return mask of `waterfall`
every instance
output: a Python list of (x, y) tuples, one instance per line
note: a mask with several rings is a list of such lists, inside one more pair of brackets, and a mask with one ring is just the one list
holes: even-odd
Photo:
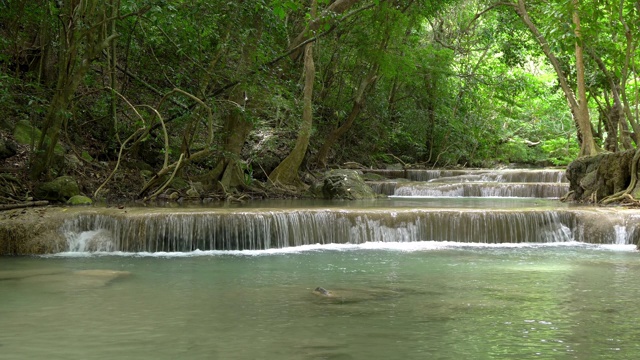
[[(70, 251), (178, 252), (201, 250), (258, 250), (315, 244), (385, 242), (444, 241), (478, 243), (499, 243), (589, 241), (589, 231), (575, 231), (579, 224), (579, 216), (570, 211), (530, 210), (501, 211), (422, 209), (403, 209), (390, 211), (381, 209), (367, 210), (321, 210), (220, 211), (184, 212), (122, 215), (94, 214), (79, 215), (65, 223), (62, 230), (67, 236)], [(600, 236), (597, 241), (613, 243), (617, 237), (614, 233)]]
[(403, 183), (395, 188), (394, 195), (399, 196), (420, 196), (443, 197), (523, 197), (546, 198), (559, 198), (568, 192), (569, 188), (568, 184), (560, 183), (459, 183), (453, 184), (431, 183)]

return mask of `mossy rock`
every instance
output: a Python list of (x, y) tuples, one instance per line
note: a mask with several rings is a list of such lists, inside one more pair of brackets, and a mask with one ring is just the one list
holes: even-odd
[(81, 152), (81, 158), (87, 162), (93, 162), (93, 158), (86, 150)]
[(148, 180), (152, 178), (155, 174), (153, 171), (147, 170), (140, 170), (140, 175), (146, 180)]
[[(29, 121), (25, 120), (21, 120), (15, 126), (13, 135), (16, 141), (21, 144), (35, 146), (39, 140), (43, 133), (37, 128), (31, 125)], [(55, 145), (54, 154), (58, 156), (63, 156), (65, 152), (64, 146), (59, 142)], [(47, 136), (45, 142), (49, 143), (51, 139)]]
[(62, 176), (52, 181), (43, 183), (38, 186), (36, 190), (36, 196), (41, 199), (55, 201), (64, 202), (73, 197), (80, 194), (79, 186), (74, 178), (69, 176)]
[(372, 199), (376, 198), (377, 196), (369, 185), (367, 185), (361, 176), (361, 172), (353, 170), (331, 170), (323, 175), (321, 179), (312, 186), (311, 190), (314, 195), (320, 197), (327, 199), (340, 199), (349, 200)]
[(76, 195), (72, 197), (67, 201), (68, 206), (69, 205), (75, 206), (82, 205), (92, 205), (93, 201), (88, 197), (81, 195)]
[(374, 173), (364, 173), (363, 178), (366, 181), (382, 181), (387, 180), (387, 178), (381, 175)]
[(189, 183), (185, 180), (181, 178), (177, 177), (176, 177), (172, 180), (171, 185), (171, 187), (178, 190), (182, 190), (190, 188), (190, 187)]
[(6, 139), (0, 138), (0, 160), (3, 160), (13, 156), (16, 155), (17, 151), (17, 144), (11, 140), (10, 139)]

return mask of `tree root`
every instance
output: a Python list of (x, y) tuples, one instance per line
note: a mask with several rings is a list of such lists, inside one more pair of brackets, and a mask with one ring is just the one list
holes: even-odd
[(633, 203), (640, 203), (639, 200), (634, 198), (631, 194), (637, 186), (638, 180), (637, 172), (638, 170), (638, 164), (640, 161), (640, 147), (635, 152), (632, 162), (631, 171), (631, 179), (629, 185), (626, 190), (617, 193), (606, 197), (599, 202), (604, 205), (610, 204), (616, 202), (620, 202), (624, 200), (630, 201)]

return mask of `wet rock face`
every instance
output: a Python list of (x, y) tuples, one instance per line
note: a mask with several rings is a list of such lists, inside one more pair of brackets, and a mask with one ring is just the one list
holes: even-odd
[(570, 164), (567, 168), (566, 175), (570, 183), (570, 190), (574, 192), (569, 199), (580, 202), (596, 202), (607, 196), (614, 194), (627, 188), (631, 179), (631, 165), (635, 150), (629, 150), (629, 151), (617, 153), (605, 153), (590, 157), (579, 158)]
[(318, 196), (328, 199), (342, 199), (347, 200), (370, 199), (376, 198), (376, 195), (373, 191), (370, 186), (366, 184), (358, 171), (354, 170), (332, 170), (325, 173), (319, 181), (314, 184), (312, 191)]

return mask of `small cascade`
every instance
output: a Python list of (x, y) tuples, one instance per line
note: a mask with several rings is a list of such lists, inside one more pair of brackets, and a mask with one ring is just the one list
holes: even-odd
[(447, 182), (508, 182), (531, 183), (555, 183), (568, 182), (566, 178), (564, 170), (556, 169), (518, 169), (490, 170), (482, 169), (480, 170), (471, 169), (467, 170), (407, 170), (407, 179), (414, 181)]
[(93, 230), (78, 232), (65, 232), (67, 235), (68, 250), (72, 252), (111, 252), (117, 249), (109, 232), (103, 229), (99, 229), (97, 230)]
[(628, 241), (629, 235), (627, 231), (627, 227), (626, 226), (618, 225), (614, 225), (615, 237), (615, 244), (622, 245), (630, 243)]
[(395, 188), (394, 196), (418, 196), (441, 197), (509, 197), (560, 198), (570, 190), (568, 184), (560, 183), (496, 183), (457, 183), (453, 184), (431, 183), (404, 183)]
[(454, 170), (438, 170), (408, 169), (403, 171), (391, 170), (365, 170), (389, 177), (404, 176), (408, 181), (397, 180), (369, 182), (374, 192), (388, 196), (437, 197), (516, 197), (557, 199), (563, 196), (569, 191), (569, 186), (563, 169), (517, 169), (495, 170), (476, 169)]
[(399, 181), (367, 181), (366, 183), (370, 186), (375, 193), (389, 196), (394, 194)]

